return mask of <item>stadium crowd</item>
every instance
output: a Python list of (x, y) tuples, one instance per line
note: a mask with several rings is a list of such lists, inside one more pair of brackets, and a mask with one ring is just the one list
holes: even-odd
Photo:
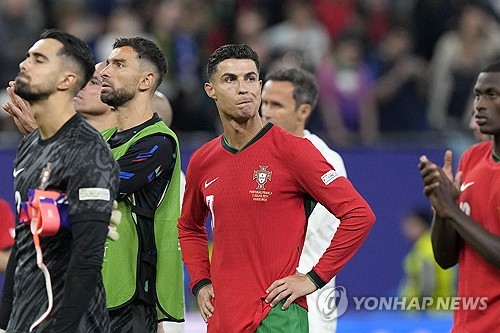
[[(166, 54), (169, 62), (169, 72), (159, 90), (170, 99), (174, 112), (172, 128), (183, 142), (196, 147), (221, 133), (215, 108), (203, 91), (205, 60), (218, 46), (229, 43), (246, 43), (258, 52), (262, 65), (262, 76), (277, 64), (305, 67), (315, 73), (320, 86), (320, 99), (309, 123), (309, 128), (336, 147), (369, 146), (402, 142), (453, 140), (467, 145), (473, 140), (467, 127), (472, 107), (472, 87), (479, 69), (500, 55), (499, 7), (496, 1), (480, 0), (413, 0), (409, 1), (383, 0), (360, 1), (352, 0), (276, 0), (272, 1), (210, 0), (108, 0), (1, 0), (0, 5), (0, 44), (7, 46), (0, 54), (0, 86), (6, 87), (17, 74), (18, 64), (43, 28), (52, 27), (72, 33), (87, 42), (93, 50), (97, 61), (104, 61), (115, 37), (142, 35), (157, 42)], [(20, 137), (11, 118), (3, 112), (0, 121), (0, 146), (16, 145)], [(3, 103), (8, 96), (0, 94), (0, 99)]]

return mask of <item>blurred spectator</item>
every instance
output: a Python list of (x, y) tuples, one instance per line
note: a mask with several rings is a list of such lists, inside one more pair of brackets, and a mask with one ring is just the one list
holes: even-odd
[(353, 18), (356, 14), (357, 8), (357, 2), (352, 0), (315, 0), (312, 2), (319, 20), (327, 30), (332, 41), (335, 43), (346, 30), (346, 28), (352, 24)]
[(119, 7), (112, 11), (109, 18), (108, 17), (107, 26), (105, 32), (96, 39), (94, 49), (94, 54), (97, 62), (105, 61), (110, 53), (114, 42), (117, 37), (129, 37), (140, 36), (150, 38), (145, 32), (143, 27), (143, 23), (135, 12), (125, 7)]
[[(162, 86), (158, 89), (164, 92), (172, 103), (172, 107), (176, 112), (172, 125), (173, 129), (180, 132), (198, 132), (209, 133), (215, 137), (217, 118), (217, 112), (204, 93), (203, 86), (205, 75), (201, 60), (207, 58), (207, 51), (211, 42), (213, 25), (211, 13), (206, 3), (189, 0), (178, 1), (171, 0), (169, 6), (174, 9), (175, 16), (165, 10), (162, 15), (167, 16), (172, 15), (175, 21), (170, 27), (170, 35), (162, 35), (163, 46), (167, 47), (166, 53), (169, 57), (169, 84), (166, 89)], [(161, 18), (156, 16), (155, 25), (161, 25)], [(174, 88), (170, 93), (167, 88)], [(158, 34), (158, 28), (154, 32)]]
[(261, 68), (261, 77), (264, 77), (269, 63), (269, 56), (268, 48), (264, 39), (263, 32), (267, 25), (265, 16), (257, 9), (246, 9), (239, 12), (236, 18), (235, 27), (235, 43), (239, 43), (246, 44), (256, 51), (259, 57)]
[(309, 1), (297, 0), (292, 0), (286, 8), (286, 20), (270, 27), (264, 31), (264, 37), (267, 47), (273, 59), (277, 59), (284, 57), (291, 53), (300, 58), (302, 63), (302, 67), (314, 70), (321, 60), (327, 53), (330, 43), (330, 39), (327, 31), (323, 25), (317, 20), (315, 13)]
[(377, 45), (385, 36), (389, 27), (389, 21), (390, 11), (389, 0), (365, 0), (363, 1), (358, 1), (358, 8), (356, 12), (357, 19), (356, 25), (350, 24), (347, 31), (355, 31), (364, 36), (369, 46)]
[(375, 101), (375, 81), (369, 68), (363, 57), (363, 51), (362, 42), (357, 35), (346, 34), (337, 41), (330, 55), (323, 60), (318, 67), (316, 73), (320, 90), (319, 107), (327, 134), (337, 146), (350, 146), (359, 144), (370, 145), (375, 143), (379, 132), (377, 111)]
[(413, 243), (412, 248), (405, 257), (403, 266), (404, 268), (405, 276), (400, 287), (399, 294), (400, 297), (406, 297), (407, 302), (411, 302), (411, 298), (415, 297), (420, 299), (419, 304), (423, 304), (420, 298), (427, 297), (432, 297), (434, 300), (433, 305), (436, 306), (436, 297), (449, 297), (455, 295), (455, 277), (456, 273), (454, 269), (450, 269), (444, 270), (438, 265), (434, 258), (430, 236), (430, 228), (432, 221), (432, 216), (431, 207), (425, 208), (417, 208), (408, 212), (402, 221), (401, 225), (404, 236)]
[(424, 59), (417, 57), (413, 51), (413, 38), (410, 31), (403, 27), (396, 27), (390, 29), (380, 44), (372, 60), (374, 73), (377, 80), (376, 97), (380, 122), (380, 129), (383, 134), (396, 133), (400, 134), (406, 131), (422, 131), (427, 129), (425, 109), (426, 105), (425, 84), (427, 65)]
[(0, 52), (0, 86), (2, 90), (7, 86), (9, 81), (13, 79), (17, 76), (19, 68), (19, 64), (25, 56), (26, 51), (38, 38), (39, 33), (44, 23), (43, 16), (39, 10), (39, 5), (37, 0), (0, 0), (0, 45), (4, 46), (2, 52)]
[[(456, 14), (457, 3), (461, 0), (417, 0), (413, 7), (412, 20), (415, 31), (416, 46), (417, 54), (428, 61), (431, 59), (437, 41), (445, 31), (451, 28), (451, 20)], [(403, 2), (409, 2), (407, 0)]]
[(464, 123), (464, 116), (468, 121), (469, 111), (466, 106), (470, 105), (469, 101), (477, 74), (482, 67), (500, 56), (500, 29), (491, 12), (479, 4), (468, 4), (461, 11), (455, 28), (448, 31), (438, 40), (431, 62), (430, 72), (428, 117), (429, 123), (437, 132), (460, 130), (465, 130)]

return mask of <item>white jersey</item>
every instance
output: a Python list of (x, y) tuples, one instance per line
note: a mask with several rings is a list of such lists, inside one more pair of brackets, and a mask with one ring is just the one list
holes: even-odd
[[(307, 232), (303, 250), (300, 258), (298, 272), (305, 274), (311, 270), (317, 263), (329, 245), (338, 226), (340, 221), (334, 216), (324, 207), (318, 203), (314, 209), (308, 220)], [(306, 130), (304, 130), (304, 138), (309, 139), (331, 165), (343, 176), (347, 177), (346, 171), (342, 157), (336, 152), (330, 149), (322, 139)]]
[[(317, 263), (329, 245), (339, 225), (340, 221), (318, 202), (308, 220), (308, 225), (303, 249), (297, 270), (300, 273), (307, 274)], [(309, 331), (316, 333), (334, 333), (336, 330), (336, 319), (332, 320), (324, 320), (318, 306), (320, 290), (317, 291), (307, 296), (309, 324)], [(309, 140), (320, 152), (324, 157), (342, 176), (347, 177), (345, 166), (342, 157), (336, 152), (329, 148), (322, 139), (306, 130), (305, 129), (303, 137)], [(325, 285), (321, 290), (335, 287), (335, 277)]]

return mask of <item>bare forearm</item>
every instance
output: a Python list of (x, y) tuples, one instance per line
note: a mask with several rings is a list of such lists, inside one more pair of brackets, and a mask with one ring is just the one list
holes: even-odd
[(449, 268), (457, 264), (460, 247), (460, 237), (452, 225), (435, 214), (431, 229), (431, 239), (434, 256), (438, 264), (443, 268)]
[(445, 222), (449, 222), (464, 241), (476, 251), (488, 262), (497, 268), (500, 268), (500, 236), (493, 234), (460, 210), (457, 208), (450, 212), (450, 218)]

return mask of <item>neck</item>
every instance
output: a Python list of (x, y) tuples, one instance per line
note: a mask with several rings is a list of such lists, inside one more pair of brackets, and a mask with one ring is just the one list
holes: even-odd
[(494, 156), (499, 157), (500, 157), (500, 136), (495, 135), (494, 137), (493, 135), (493, 146), (492, 151)]
[(152, 118), (153, 114), (151, 107), (151, 100), (145, 101), (131, 100), (126, 104), (122, 106), (117, 107), (115, 112), (117, 121), (118, 131), (124, 131), (139, 125), (147, 121)]
[(73, 96), (61, 96), (57, 98), (59, 96), (51, 95), (48, 99), (41, 101), (33, 102), (31, 108), (34, 117), (38, 125), (41, 138), (45, 140), (55, 135), (64, 124), (76, 114), (73, 104)]
[(232, 147), (238, 150), (242, 149), (265, 125), (266, 121), (257, 115), (257, 116), (250, 119), (243, 123), (239, 123), (233, 120), (228, 122), (223, 123), (224, 131), (224, 136), (228, 144)]
[(80, 113), (83, 118), (92, 126), (96, 129), (96, 130), (101, 131), (111, 128), (117, 125), (117, 118), (114, 112), (110, 108), (109, 110), (102, 114), (97, 115)]
[(300, 137), (304, 137), (304, 133), (305, 127), (303, 126), (298, 126), (295, 131), (292, 132), (292, 134), (294, 134), (296, 136)]

